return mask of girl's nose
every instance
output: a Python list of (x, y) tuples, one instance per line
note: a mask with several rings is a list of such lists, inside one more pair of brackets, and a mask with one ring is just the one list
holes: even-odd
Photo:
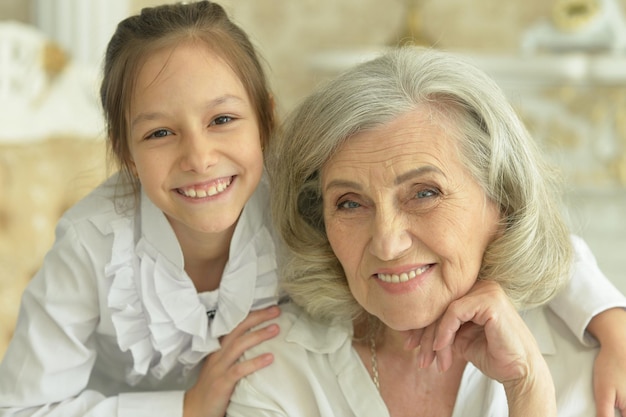
[(412, 245), (412, 239), (408, 229), (404, 218), (400, 215), (394, 213), (384, 212), (378, 212), (373, 222), (370, 248), (370, 252), (375, 256), (381, 260), (386, 261), (397, 259), (406, 254)]
[(217, 153), (215, 145), (210, 138), (198, 133), (188, 134), (181, 140), (181, 168), (185, 171), (192, 171), (200, 173), (205, 171), (216, 163), (217, 159)]

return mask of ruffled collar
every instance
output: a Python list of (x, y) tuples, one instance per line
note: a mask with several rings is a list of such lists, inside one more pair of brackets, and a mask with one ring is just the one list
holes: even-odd
[(242, 212), (232, 239), (229, 258), (218, 290), (216, 315), (212, 321), (207, 318), (206, 310), (191, 280), (185, 272), (182, 251), (172, 229), (163, 213), (142, 192), (140, 207), (134, 218), (120, 218), (110, 224), (114, 237), (112, 257), (104, 272), (112, 282), (107, 304), (112, 311), (112, 319), (121, 351), (131, 351), (134, 366), (127, 371), (126, 380), (133, 385), (149, 373), (160, 379), (176, 367), (182, 367), (184, 373), (188, 372), (208, 354), (219, 349), (219, 337), (229, 333), (246, 317), (249, 311), (277, 303), (276, 253), (274, 241), (269, 229), (267, 184), (264, 178)]

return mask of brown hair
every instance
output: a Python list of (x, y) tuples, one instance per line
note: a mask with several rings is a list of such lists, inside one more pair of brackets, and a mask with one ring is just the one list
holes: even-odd
[(261, 144), (264, 149), (274, 129), (274, 116), (272, 99), (264, 71), (254, 47), (245, 32), (230, 20), (221, 5), (208, 1), (172, 4), (142, 9), (140, 14), (129, 17), (120, 22), (106, 49), (100, 95), (106, 123), (109, 156), (116, 161), (123, 175), (132, 182), (132, 172), (130, 168), (129, 125), (128, 121), (130, 100), (140, 66), (150, 54), (163, 47), (190, 40), (197, 40), (206, 44), (208, 48), (222, 57), (240, 79), (255, 109), (259, 127)]

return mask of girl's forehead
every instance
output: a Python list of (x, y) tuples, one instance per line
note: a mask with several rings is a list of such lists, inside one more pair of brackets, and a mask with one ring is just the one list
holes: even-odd
[(221, 54), (208, 47), (203, 43), (195, 42), (186, 42), (161, 48), (149, 53), (143, 61), (137, 68), (133, 93), (134, 97), (145, 90), (176, 79), (183, 83), (201, 79), (216, 80), (214, 84), (224, 84), (242, 86), (243, 84), (238, 74)]
[(214, 108), (221, 103), (232, 103), (236, 100), (246, 106), (252, 105), (246, 89), (238, 75), (224, 60), (209, 49), (201, 47), (196, 43), (186, 43), (167, 48), (161, 48), (147, 58), (138, 72), (128, 108), (128, 117), (131, 130), (137, 121), (153, 119), (157, 115), (174, 115), (194, 110)]

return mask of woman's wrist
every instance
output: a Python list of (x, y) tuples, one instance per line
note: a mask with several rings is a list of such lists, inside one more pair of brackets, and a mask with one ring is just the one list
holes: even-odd
[(519, 417), (533, 415), (539, 415), (547, 417), (557, 417), (556, 398), (555, 389), (551, 374), (543, 358), (539, 356), (523, 378), (503, 383), (507, 398), (509, 409), (509, 417)]

